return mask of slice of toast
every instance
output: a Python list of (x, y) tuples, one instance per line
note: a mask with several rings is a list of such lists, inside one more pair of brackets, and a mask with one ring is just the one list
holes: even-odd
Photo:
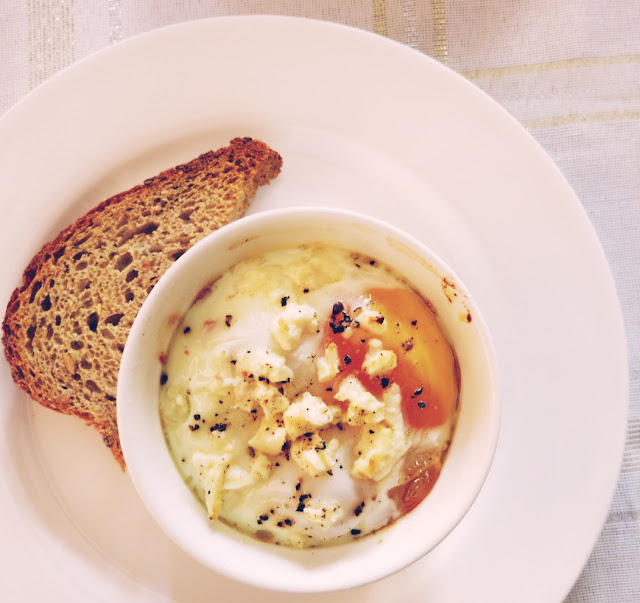
[(106, 200), (64, 230), (37, 253), (24, 272), (22, 285), (14, 291), (8, 304), (3, 323), (3, 343), (15, 382), (40, 404), (66, 414), (76, 415), (97, 429), (123, 469), (125, 465), (119, 439), (116, 418), (116, 386), (121, 357), (129, 331), (141, 305), (155, 283), (171, 264), (196, 242), (218, 228), (244, 215), (259, 186), (267, 183), (279, 174), (282, 163), (280, 155), (261, 142), (246, 138), (236, 138), (228, 147), (207, 153), (186, 164), (168, 170), (127, 191)]

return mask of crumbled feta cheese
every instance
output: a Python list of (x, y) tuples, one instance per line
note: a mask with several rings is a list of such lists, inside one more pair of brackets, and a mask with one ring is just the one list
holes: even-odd
[(361, 326), (366, 328), (373, 333), (379, 335), (383, 334), (387, 329), (387, 323), (383, 315), (373, 310), (368, 306), (364, 306), (356, 315), (356, 320)]
[(275, 385), (258, 380), (254, 378), (250, 379), (246, 378), (244, 382), (240, 384), (236, 390), (236, 402), (233, 408), (237, 408), (250, 412), (255, 409), (259, 405), (267, 417), (273, 417), (287, 409), (289, 405), (289, 401), (287, 397), (280, 393), (278, 389)]
[(365, 356), (362, 366), (365, 371), (371, 376), (375, 376), (387, 373), (396, 368), (397, 364), (396, 354), (392, 351), (383, 349), (382, 341), (373, 337), (369, 342), (368, 346), (369, 348)]
[(282, 350), (289, 351), (298, 346), (302, 337), (305, 332), (313, 333), (319, 328), (319, 322), (316, 311), (309, 305), (303, 304), (289, 303), (282, 310), (279, 316), (274, 319), (271, 326), (271, 333), (273, 337)]
[(272, 417), (285, 411), (290, 405), (288, 398), (279, 392), (276, 386), (261, 382), (258, 381), (255, 394), (254, 394), (266, 416)]
[(325, 350), (324, 356), (321, 356), (316, 359), (316, 363), (319, 383), (324, 383), (334, 378), (338, 374), (340, 362), (337, 345), (332, 342), (327, 347)]
[(195, 452), (192, 456), (192, 463), (199, 468), (199, 479), (204, 492), (206, 508), (212, 520), (217, 520), (223, 502), (222, 498), (225, 475), (230, 465), (231, 459), (231, 454), (227, 453), (219, 455), (207, 454), (200, 452)]
[(344, 514), (338, 501), (322, 501), (310, 499), (305, 502), (305, 506), (303, 512), (308, 519), (318, 524), (323, 528), (327, 528), (341, 518)]
[(270, 474), (272, 467), (272, 461), (264, 454), (258, 451), (257, 450), (250, 464), (250, 471), (251, 475), (254, 480), (266, 479)]
[(384, 419), (384, 403), (376, 399), (362, 384), (356, 377), (348, 377), (341, 384), (334, 397), (340, 401), (349, 401), (349, 404), (346, 415), (346, 422), (350, 425), (356, 425), (374, 424)]
[(253, 374), (256, 378), (263, 377), (267, 379), (272, 383), (280, 383), (289, 381), (293, 376), (293, 370), (287, 366), (284, 356), (271, 351), (258, 349), (253, 349), (241, 352), (237, 355), (235, 369), (236, 367), (236, 375)]
[(284, 357), (279, 354), (257, 349), (238, 354), (235, 367), (237, 382), (234, 387), (233, 392), (235, 399), (233, 407), (249, 412), (254, 410), (260, 405), (267, 416), (273, 416), (287, 408), (289, 403), (287, 398), (279, 392), (276, 383), (287, 382), (293, 375), (293, 371), (286, 365)]
[(254, 380), (248, 381), (245, 380), (238, 384), (235, 390), (235, 400), (233, 407), (244, 411), (248, 413), (257, 409), (258, 402), (254, 395), (254, 388), (255, 384)]
[(261, 422), (254, 436), (248, 442), (249, 446), (265, 454), (274, 456), (280, 453), (286, 440), (286, 432), (284, 427), (271, 417), (264, 417)]
[(317, 477), (332, 469), (335, 461), (334, 456), (339, 446), (339, 442), (334, 438), (327, 444), (316, 431), (311, 436), (298, 438), (291, 446), (291, 457), (305, 473), (313, 477)]
[(283, 413), (284, 424), (287, 434), (292, 441), (305, 433), (315, 431), (324, 426), (331, 424), (334, 418), (334, 414), (321, 398), (312, 395), (308, 392), (304, 392), (300, 399), (292, 403)]
[(364, 429), (360, 438), (354, 450), (356, 457), (351, 470), (351, 476), (358, 478), (367, 478), (379, 481), (388, 475), (397, 461), (401, 458), (408, 449), (408, 439), (403, 431), (381, 426), (377, 426), (371, 429)]
[(397, 383), (392, 383), (385, 391), (382, 399), (385, 406), (384, 417), (387, 424), (394, 429), (402, 431), (404, 430), (404, 419), (401, 406), (402, 396), (400, 388)]

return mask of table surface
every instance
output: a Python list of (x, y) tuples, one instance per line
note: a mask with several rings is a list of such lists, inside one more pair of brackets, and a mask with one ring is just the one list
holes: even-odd
[(554, 160), (578, 196), (601, 241), (615, 281), (625, 321), (629, 350), (630, 402), (627, 438), (620, 476), (608, 517), (594, 551), (566, 601), (573, 602), (640, 601), (640, 301), (640, 41), (640, 0), (609, 2), (602, 0), (475, 1), (455, 0), (355, 0), (348, 2), (329, 0), (220, 0), (211, 3), (198, 0), (2, 0), (0, 14), (0, 117), (41, 82), (75, 61), (132, 36), (170, 24), (207, 17), (242, 14), (275, 14), (307, 17), (346, 24), (392, 38), (434, 58), (463, 75), (495, 99), (526, 127)]

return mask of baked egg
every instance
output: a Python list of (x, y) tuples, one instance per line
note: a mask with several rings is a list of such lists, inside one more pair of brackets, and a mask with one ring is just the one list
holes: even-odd
[(393, 271), (373, 258), (331, 245), (313, 244), (274, 250), (240, 262), (202, 289), (181, 321), (163, 359), (160, 399), (160, 415), (166, 441), (179, 472), (213, 521), (221, 521), (263, 541), (294, 547), (314, 547), (362, 537), (389, 525), (420, 503), (434, 487), (452, 437), (458, 404), (460, 378), (456, 355), (429, 304)]

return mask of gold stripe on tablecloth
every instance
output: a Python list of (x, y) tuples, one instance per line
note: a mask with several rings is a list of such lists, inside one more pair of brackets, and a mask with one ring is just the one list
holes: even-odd
[(640, 62), (640, 55), (636, 54), (627, 55), (573, 58), (548, 62), (483, 69), (462, 72), (463, 75), (469, 79), (478, 79), (492, 77), (498, 77), (542, 72), (569, 68), (590, 67), (620, 65), (638, 63)]
[(599, 123), (640, 120), (640, 110), (625, 110), (621, 111), (599, 112), (592, 113), (576, 114), (546, 117), (522, 121), (522, 124), (529, 129), (539, 129), (570, 125), (585, 123)]
[(32, 89), (60, 70), (73, 62), (75, 53), (74, 48), (74, 19), (73, 0), (27, 0), (28, 14), (29, 77), (29, 84)]
[(386, 0), (373, 0), (373, 22), (374, 32), (383, 36), (388, 36), (388, 25), (387, 4)]
[(432, 8), (434, 35), (434, 58), (444, 64), (448, 63), (447, 23), (446, 16), (446, 0), (431, 0)]

